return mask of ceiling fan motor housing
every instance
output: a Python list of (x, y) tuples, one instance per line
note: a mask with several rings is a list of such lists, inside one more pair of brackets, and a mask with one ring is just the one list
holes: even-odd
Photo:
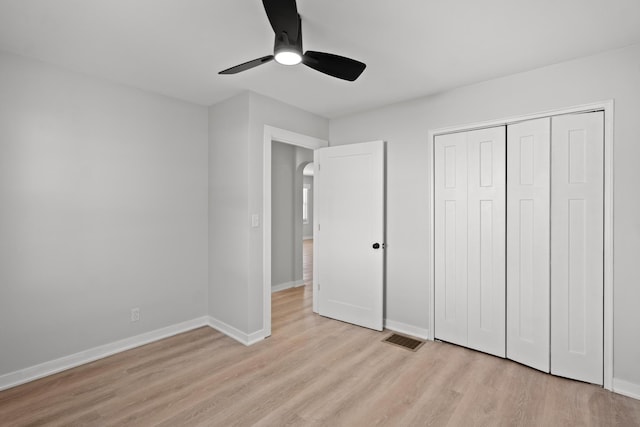
[[(301, 29), (299, 23), (298, 30), (297, 40), (291, 40), (287, 32), (286, 31), (276, 34), (274, 44), (274, 55), (277, 62), (287, 65), (294, 65), (301, 62), (303, 54), (302, 51), (302, 38)], [(291, 62), (283, 61), (278, 58), (289, 58)]]

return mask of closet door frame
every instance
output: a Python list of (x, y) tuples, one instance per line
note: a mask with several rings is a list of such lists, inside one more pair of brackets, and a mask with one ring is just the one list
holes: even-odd
[(608, 100), (559, 109), (476, 123), (464, 124), (450, 127), (428, 130), (428, 146), (430, 169), (430, 250), (429, 263), (430, 267), (429, 282), (429, 329), (428, 338), (434, 341), (435, 309), (435, 212), (435, 178), (434, 171), (435, 167), (434, 144), (435, 136), (458, 132), (469, 131), (499, 126), (505, 126), (519, 122), (560, 115), (600, 111), (604, 111), (604, 264), (604, 317), (603, 321), (604, 335), (603, 369), (604, 375), (604, 389), (613, 390), (613, 226), (613, 182), (614, 104), (614, 100)]

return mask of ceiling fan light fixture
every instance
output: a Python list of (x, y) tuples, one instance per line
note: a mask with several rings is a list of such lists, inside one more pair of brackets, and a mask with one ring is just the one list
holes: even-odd
[(278, 36), (276, 36), (274, 44), (274, 57), (277, 62), (283, 65), (296, 65), (302, 62), (302, 43), (301, 36), (298, 32), (298, 40), (290, 40), (287, 32), (283, 32)]
[(297, 51), (293, 50), (282, 50), (275, 53), (275, 61), (283, 65), (295, 65), (299, 64), (302, 60), (302, 56)]
[(273, 55), (267, 55), (238, 65), (219, 72), (219, 74), (235, 74), (258, 66), (274, 60), (280, 64), (291, 66), (302, 63), (306, 66), (327, 75), (348, 81), (355, 81), (366, 68), (366, 64), (356, 60), (329, 53), (307, 50), (303, 56), (301, 18), (297, 11), (296, 0), (263, 0), (263, 6), (275, 35)]

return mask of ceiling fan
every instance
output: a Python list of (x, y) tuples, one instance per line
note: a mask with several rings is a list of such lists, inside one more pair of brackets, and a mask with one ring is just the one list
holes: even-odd
[(302, 55), (302, 42), (301, 19), (298, 13), (295, 0), (263, 0), (263, 4), (270, 23), (275, 33), (274, 54), (255, 59), (219, 72), (219, 74), (235, 74), (247, 70), (274, 60), (282, 65), (295, 65), (301, 63), (322, 73), (348, 81), (355, 81), (365, 69), (366, 64), (356, 60), (333, 54), (314, 51), (307, 51)]

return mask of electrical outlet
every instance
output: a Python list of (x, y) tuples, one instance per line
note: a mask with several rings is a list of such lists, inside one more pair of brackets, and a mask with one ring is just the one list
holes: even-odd
[(130, 321), (132, 322), (136, 322), (140, 320), (140, 309), (138, 308), (132, 308), (131, 310), (130, 317)]

